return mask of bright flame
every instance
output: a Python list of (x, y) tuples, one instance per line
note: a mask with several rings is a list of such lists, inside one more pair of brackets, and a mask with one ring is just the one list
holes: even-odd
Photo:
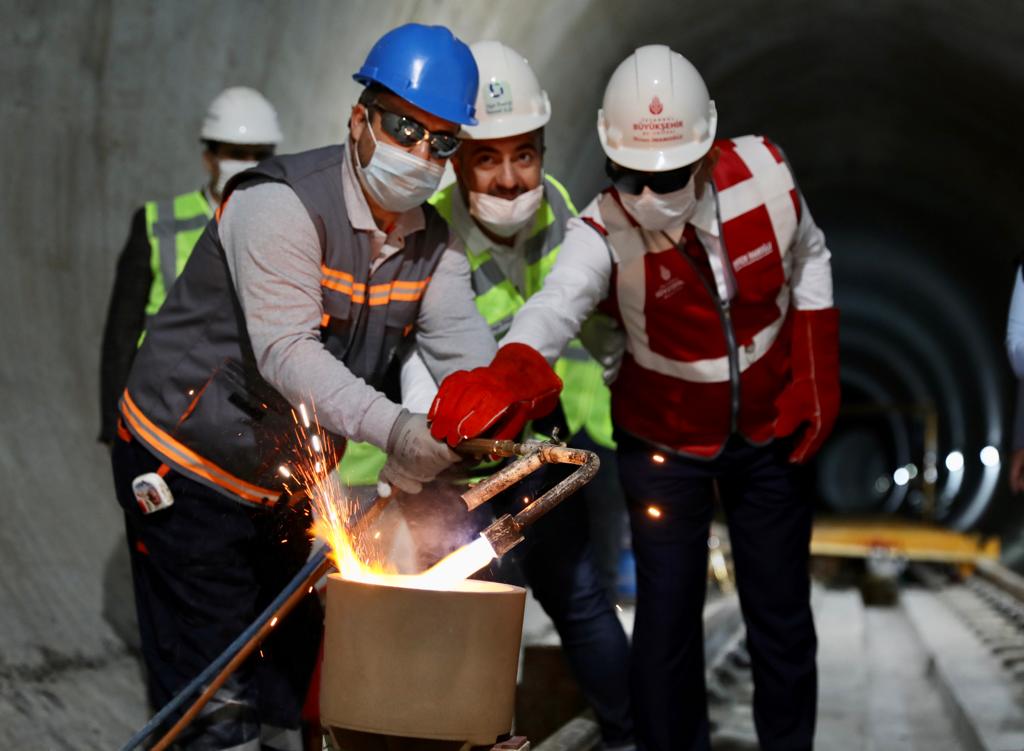
[(397, 570), (387, 559), (381, 543), (381, 532), (361, 522), (361, 510), (357, 501), (349, 497), (342, 486), (337, 472), (331, 469), (337, 465), (332, 443), (323, 437), (314, 408), (312, 424), (304, 404), (299, 404), (302, 426), (297, 423), (297, 437), (306, 450), (303, 461), (295, 463), (290, 471), (282, 465), (279, 470), (284, 477), (293, 479), (310, 499), (314, 514), (312, 534), (329, 545), (331, 558), (342, 578), (371, 584), (387, 584), (428, 589), (448, 589), (485, 567), (496, 555), (489, 542), (483, 536), (455, 551), (428, 570), (416, 576), (402, 576), (400, 582), (396, 582)]
[(489, 541), (482, 534), (474, 541), (454, 551), (425, 572), (413, 578), (412, 585), (420, 588), (431, 589), (446, 589), (456, 582), (467, 578), (484, 567), (497, 556)]

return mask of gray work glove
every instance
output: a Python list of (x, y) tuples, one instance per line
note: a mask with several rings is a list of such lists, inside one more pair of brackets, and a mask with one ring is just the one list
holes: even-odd
[(451, 450), (444, 443), (436, 440), (431, 436), (425, 415), (403, 411), (389, 433), (387, 449), (388, 457), (379, 474), (380, 481), (394, 486), (408, 493), (413, 494), (421, 492), (423, 483), (431, 481), (445, 469), (462, 458)]

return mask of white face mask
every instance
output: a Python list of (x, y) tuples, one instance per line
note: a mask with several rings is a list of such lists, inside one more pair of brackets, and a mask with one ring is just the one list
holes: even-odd
[(365, 125), (375, 145), (374, 152), (366, 166), (359, 165), (358, 155), (355, 161), (357, 174), (363, 187), (378, 205), (386, 211), (400, 213), (421, 205), (435, 192), (444, 173), (444, 166), (426, 160), (395, 146), (378, 141), (368, 120)]
[(695, 181), (692, 176), (683, 188), (666, 194), (659, 194), (645, 186), (641, 194), (637, 195), (620, 193), (619, 197), (624, 207), (644, 229), (659, 231), (664, 231), (684, 225), (693, 216), (697, 203), (695, 188)]
[(218, 196), (222, 196), (225, 187), (228, 180), (232, 177), (247, 169), (257, 166), (258, 161), (246, 161), (226, 159), (220, 159), (217, 161), (218, 167), (218, 176), (214, 186), (214, 190)]
[(535, 188), (525, 192), (513, 199), (505, 199), (478, 192), (469, 192), (469, 213), (484, 227), (496, 235), (505, 238), (512, 237), (533, 220), (543, 200), (543, 182)]

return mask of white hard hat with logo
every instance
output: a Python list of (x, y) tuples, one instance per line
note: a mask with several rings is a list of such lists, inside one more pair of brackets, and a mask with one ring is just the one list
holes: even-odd
[(200, 136), (204, 140), (237, 144), (279, 144), (283, 138), (275, 109), (258, 91), (248, 87), (237, 86), (226, 89), (211, 102), (203, 123)]
[(548, 95), (541, 87), (535, 74), (524, 57), (514, 50), (497, 41), (481, 41), (469, 46), (479, 70), (479, 87), (476, 103), (477, 126), (463, 126), (461, 136), (475, 140), (500, 138), (531, 132), (542, 127), (549, 121), (551, 112)]
[(599, 138), (605, 152), (612, 161), (629, 169), (654, 172), (671, 170), (696, 162), (710, 150), (716, 133), (717, 113), (703, 78), (689, 61), (665, 45), (648, 45), (637, 49), (616, 68), (607, 85), (598, 119)]

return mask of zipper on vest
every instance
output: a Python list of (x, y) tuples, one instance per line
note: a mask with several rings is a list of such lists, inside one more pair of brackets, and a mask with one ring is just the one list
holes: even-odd
[(716, 289), (715, 297), (721, 314), (721, 321), (727, 344), (729, 365), (731, 398), (730, 403), (730, 434), (738, 433), (738, 419), (740, 407), (740, 370), (737, 344), (731, 317), (730, 307), (728, 301), (723, 301), (719, 296)]
[(729, 367), (730, 393), (730, 435), (738, 432), (738, 420), (740, 408), (740, 371), (738, 351), (734, 328), (732, 323), (729, 300), (723, 300), (718, 291), (717, 283), (713, 278), (708, 280), (680, 244), (674, 241), (666, 232), (662, 231), (662, 235), (672, 244), (694, 272), (714, 302), (726, 342)]

